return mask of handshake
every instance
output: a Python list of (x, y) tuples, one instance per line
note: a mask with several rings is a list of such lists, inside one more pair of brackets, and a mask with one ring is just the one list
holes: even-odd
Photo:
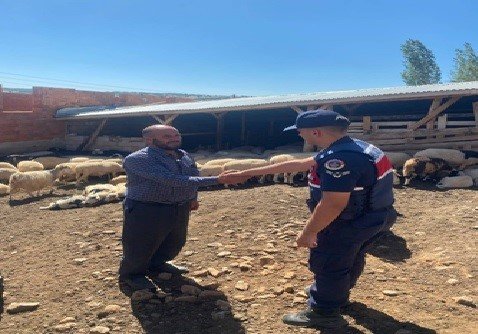
[(245, 175), (239, 171), (235, 170), (227, 170), (229, 171), (222, 172), (218, 177), (218, 182), (221, 184), (232, 184), (232, 185), (236, 184), (243, 183), (248, 180), (252, 176)]

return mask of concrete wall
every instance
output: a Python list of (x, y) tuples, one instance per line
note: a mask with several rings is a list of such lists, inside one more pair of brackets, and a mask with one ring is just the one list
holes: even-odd
[[(92, 147), (90, 149), (110, 150), (114, 150), (128, 152), (133, 152), (142, 148), (145, 147), (144, 142), (141, 137), (126, 137), (104, 136), (99, 136)], [(88, 136), (67, 135), (65, 141), (65, 148), (68, 150), (75, 150)]]

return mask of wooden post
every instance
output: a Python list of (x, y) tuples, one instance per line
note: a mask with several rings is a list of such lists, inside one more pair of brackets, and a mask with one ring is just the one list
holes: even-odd
[(241, 117), (241, 145), (245, 146), (246, 145), (245, 141), (246, 135), (246, 114), (243, 110)]
[[(442, 101), (442, 97), (438, 97), (433, 100), (428, 113), (429, 114), (433, 113), (434, 110), (439, 107)], [(435, 123), (437, 118), (436, 116), (426, 123), (426, 129), (430, 131), (431, 133), (435, 128)], [(428, 137), (426, 138), (431, 138), (431, 134), (426, 136)]]
[(99, 135), (101, 131), (104, 127), (107, 121), (107, 119), (103, 119), (97, 127), (87, 139), (87, 140), (80, 145), (77, 150), (82, 151), (84, 151), (90, 148), (94, 143)]
[(216, 149), (219, 150), (221, 149), (222, 145), (222, 141), (223, 123), (223, 114), (219, 113), (215, 114), (214, 114), (217, 119), (217, 123), (216, 142)]
[(473, 105), (473, 111), (475, 119), (475, 125), (478, 129), (478, 102), (475, 102), (471, 105)]
[(437, 131), (436, 138), (444, 138), (444, 134), (440, 133), (440, 130), (444, 130), (446, 129), (447, 119), (447, 114), (445, 114), (438, 117), (437, 127)]
[(363, 116), (363, 132), (366, 133), (370, 133), (372, 130), (371, 117), (369, 116)]

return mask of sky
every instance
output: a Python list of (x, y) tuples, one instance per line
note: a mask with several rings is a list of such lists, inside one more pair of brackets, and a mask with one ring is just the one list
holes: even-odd
[(418, 39), (433, 51), (442, 72), (442, 82), (449, 82), (455, 51), (469, 41), (478, 53), (478, 1), (404, 0), (397, 1), (383, 0), (356, 1), (348, 0), (313, 1), (289, 0), (186, 1), (58, 0), (32, 1), (0, 0), (0, 84), (5, 87), (29, 88), (33, 86), (66, 87), (88, 90), (160, 92), (221, 95), (272, 95), (400, 86), (404, 85), (400, 75), (404, 65), (400, 45), (408, 39)]

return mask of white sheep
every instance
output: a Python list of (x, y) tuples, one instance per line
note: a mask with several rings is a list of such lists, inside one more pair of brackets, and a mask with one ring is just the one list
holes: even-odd
[(451, 149), (426, 149), (415, 153), (414, 157), (420, 157), (437, 158), (442, 159), (454, 166), (458, 166), (463, 164), (465, 160), (465, 153), (459, 150)]
[(43, 157), (39, 157), (32, 160), (42, 164), (45, 170), (46, 169), (52, 169), (56, 167), (57, 165), (68, 162), (69, 158), (62, 157), (47, 156)]
[(119, 198), (125, 198), (126, 194), (126, 183), (120, 183), (116, 185), (117, 190), (116, 191), (118, 195)]
[(63, 198), (51, 203), (48, 206), (44, 207), (40, 207), (40, 210), (57, 210), (64, 209), (79, 208), (84, 206), (84, 202), (86, 198), (85, 196), (81, 195), (76, 195), (71, 197)]
[(205, 177), (213, 176), (217, 176), (223, 172), (223, 166), (221, 165), (204, 165), (199, 168), (200, 176)]
[(117, 191), (117, 187), (115, 185), (109, 184), (96, 184), (92, 185), (85, 187), (83, 194), (86, 196), (97, 193), (102, 192), (108, 191), (109, 192), (115, 192)]
[(127, 181), (127, 176), (125, 175), (121, 175), (114, 178), (109, 181), (110, 184), (115, 185), (122, 183), (126, 183)]
[(114, 192), (106, 191), (101, 191), (103, 192), (99, 192), (88, 195), (85, 200), (84, 203), (85, 206), (95, 206), (108, 203), (116, 202), (120, 200), (118, 193)]
[(462, 176), (445, 177), (440, 180), (436, 185), (437, 187), (441, 189), (452, 188), (468, 188), (473, 186), (473, 180), (471, 176), (465, 175), (460, 175)]
[(61, 174), (59, 176), (59, 180), (62, 182), (72, 182), (76, 180), (76, 166), (79, 164), (75, 162), (65, 162), (67, 163), (62, 163), (57, 165), (55, 168), (61, 168), (62, 170)]
[(222, 166), (227, 163), (231, 161), (233, 161), (236, 159), (229, 158), (226, 158), (222, 159), (216, 159), (210, 160), (204, 163), (203, 165), (206, 166)]
[[(239, 160), (235, 160), (228, 162), (223, 166), (223, 170), (225, 171), (232, 170), (236, 170), (240, 171), (249, 169), (253, 168), (257, 168), (267, 166), (270, 164), (268, 160), (260, 159), (243, 159)], [(265, 179), (265, 176), (262, 176), (258, 182), (263, 183)]]
[(407, 160), (408, 160), (412, 157), (408, 154), (403, 152), (384, 152), (384, 153), (388, 158), (391, 162), (394, 168), (397, 169), (402, 168)]
[(122, 166), (117, 163), (113, 162), (101, 161), (90, 161), (84, 162), (78, 164), (75, 169), (76, 175), (77, 185), (82, 181), (88, 181), (89, 176), (103, 176), (107, 175), (114, 178), (118, 174), (124, 172)]
[(9, 182), (10, 176), (18, 172), (18, 169), (14, 168), (0, 168), (0, 182)]
[(90, 160), (90, 158), (84, 157), (74, 157), (69, 160), (69, 162), (77, 163), (86, 162)]
[(10, 187), (8, 185), (2, 184), (0, 182), (0, 195), (6, 195), (10, 193)]
[[(280, 163), (288, 161), (295, 160), (294, 156), (290, 154), (281, 154), (270, 157), (269, 161), (271, 165), (272, 164)], [(284, 183), (288, 183), (292, 185), (294, 177), (297, 173), (276, 173), (278, 174), (274, 174), (273, 179), (274, 184), (279, 182), (279, 177), (282, 175), (284, 179)]]
[(15, 166), (9, 163), (5, 162), (0, 162), (0, 168), (13, 169), (18, 169)]
[(35, 161), (20, 161), (17, 165), (17, 169), (21, 172), (40, 171), (44, 170), (44, 166), (40, 163)]
[(478, 168), (467, 168), (469, 169), (465, 169), (462, 173), (465, 175), (470, 176), (473, 180), (476, 186), (477, 184), (478, 186)]
[(13, 194), (22, 192), (22, 191), (27, 193), (31, 196), (33, 196), (33, 192), (37, 192), (37, 197), (42, 189), (49, 188), (51, 193), (53, 191), (54, 181), (57, 179), (61, 172), (62, 168), (56, 168), (53, 170), (41, 171), (19, 172), (15, 173), (10, 176), (9, 184), (10, 188), (10, 201)]

